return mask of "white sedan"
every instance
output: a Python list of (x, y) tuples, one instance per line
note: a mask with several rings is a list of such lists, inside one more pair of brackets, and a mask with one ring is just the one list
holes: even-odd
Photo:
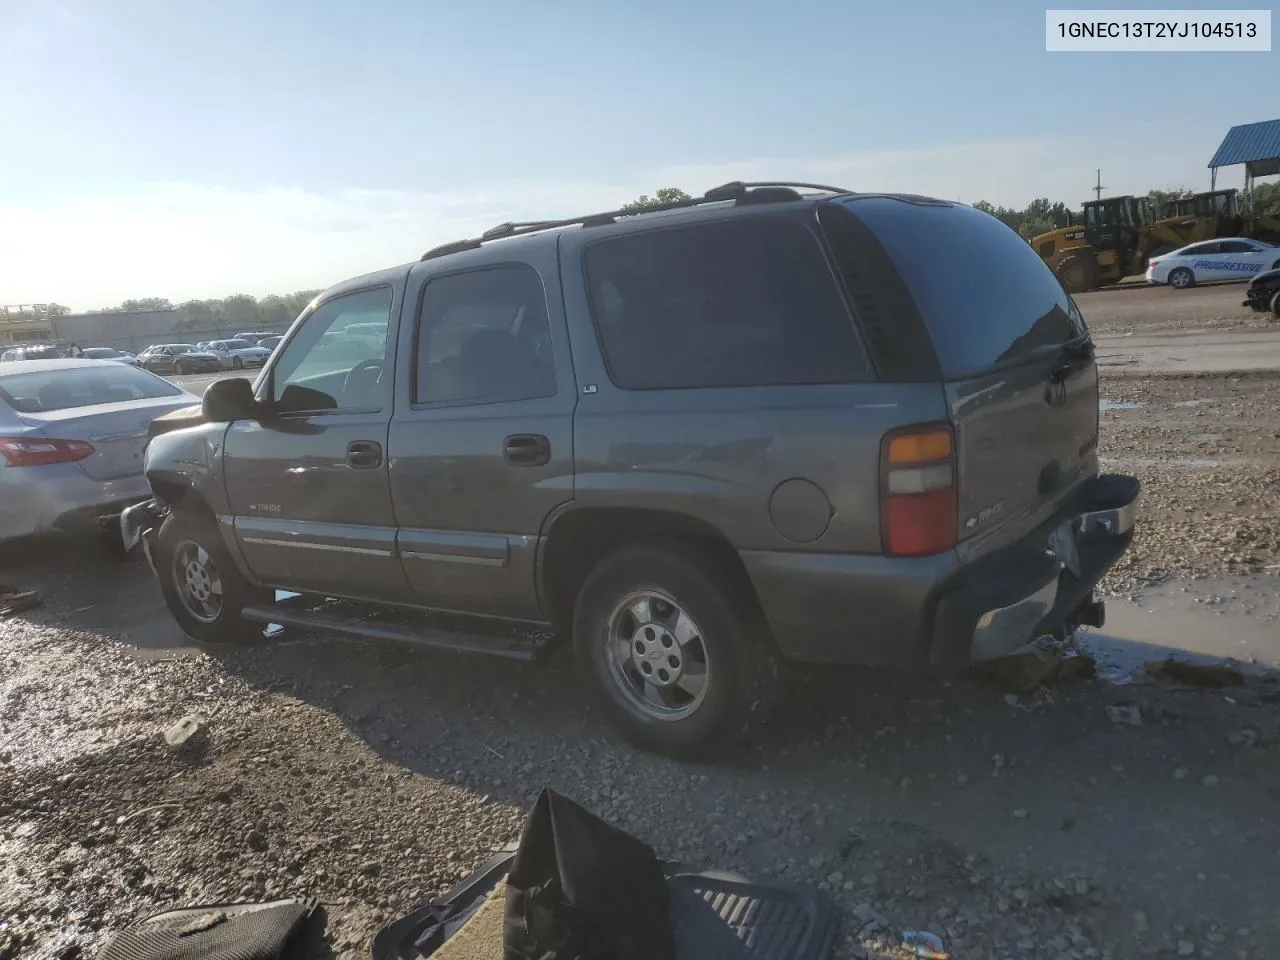
[(1201, 282), (1232, 280), (1249, 280), (1261, 272), (1280, 267), (1280, 247), (1252, 239), (1240, 238), (1226, 238), (1194, 243), (1148, 260), (1147, 283), (1166, 284), (1177, 289), (1185, 289)]

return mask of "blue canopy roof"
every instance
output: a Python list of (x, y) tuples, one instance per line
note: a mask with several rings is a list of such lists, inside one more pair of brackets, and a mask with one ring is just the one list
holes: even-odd
[(1230, 129), (1208, 165), (1212, 168), (1242, 164), (1246, 164), (1248, 174), (1252, 176), (1266, 176), (1280, 172), (1280, 119), (1235, 126)]

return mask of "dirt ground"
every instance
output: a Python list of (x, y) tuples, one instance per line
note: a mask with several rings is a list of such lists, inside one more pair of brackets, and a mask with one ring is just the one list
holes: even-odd
[[(292, 637), (246, 651), (194, 652), (176, 635), (142, 563), (115, 564), (83, 546), (55, 541), (0, 551), (0, 581), (40, 588), (44, 606), (0, 622), (0, 959), (91, 956), (110, 932), (150, 911), (188, 904), (305, 893), (325, 902), (333, 955), (364, 958), (377, 927), (448, 887), (515, 836), (537, 791), (553, 786), (669, 856), (768, 877), (819, 884), (839, 902), (845, 926), (839, 957), (900, 957), (902, 930), (932, 929), (959, 958), (1269, 957), (1280, 935), (1274, 892), (1280, 880), (1280, 576), (1280, 377), (1130, 377), (1104, 369), (1101, 451), (1105, 468), (1135, 473), (1144, 481), (1143, 522), (1132, 553), (1108, 580), (1109, 626), (1080, 638), (1098, 658), (1100, 675), (1017, 695), (967, 680), (946, 682), (864, 670), (789, 670), (780, 707), (748, 756), (716, 766), (678, 764), (618, 744), (592, 712), (565, 657), (539, 668), (333, 639)], [(1257, 328), (1253, 316), (1231, 314), (1240, 288), (1109, 291), (1080, 298), (1095, 332)], [(1247, 675), (1242, 685), (1211, 690), (1148, 677), (1142, 664), (1183, 652), (1239, 656)], [(166, 746), (161, 732), (185, 714), (197, 717), (202, 729), (182, 750)]]

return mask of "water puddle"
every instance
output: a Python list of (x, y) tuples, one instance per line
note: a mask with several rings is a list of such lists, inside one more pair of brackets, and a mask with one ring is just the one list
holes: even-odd
[(1099, 400), (1099, 407), (1101, 411), (1135, 409), (1140, 407), (1140, 403), (1131, 401), (1113, 400), (1104, 398)]
[(1119, 679), (1141, 669), (1147, 663), (1172, 657), (1192, 662), (1209, 663), (1228, 658), (1270, 669), (1280, 669), (1280, 578), (1260, 575), (1217, 581), (1196, 581), (1145, 588), (1139, 601), (1108, 598), (1105, 627), (1080, 631), (1080, 643), (1096, 658), (1101, 676)]

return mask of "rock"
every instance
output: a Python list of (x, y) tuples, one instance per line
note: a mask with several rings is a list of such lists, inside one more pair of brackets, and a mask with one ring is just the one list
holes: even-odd
[(169, 747), (180, 747), (199, 731), (201, 727), (198, 718), (193, 715), (187, 715), (177, 721), (164, 731), (164, 738)]
[(1216, 787), (1219, 783), (1219, 777), (1212, 775), (1204, 776), (1201, 781), (1203, 786), (1210, 787)]
[(255, 829), (250, 829), (245, 836), (245, 843), (252, 850), (261, 852), (267, 848), (267, 841), (264, 835), (259, 831)]
[(1019, 808), (1012, 811), (1012, 818), (1020, 820), (1027, 819), (1029, 815), (1026, 809)]
[(376, 876), (380, 874), (382, 867), (381, 862), (374, 860), (370, 860), (361, 864), (358, 871), (365, 876)]
[(1143, 720), (1140, 708), (1136, 705), (1124, 705), (1120, 706), (1106, 706), (1106, 713), (1111, 722), (1117, 725), (1138, 726), (1142, 725)]
[(1178, 956), (1186, 957), (1193, 956), (1196, 951), (1195, 944), (1190, 941), (1182, 940), (1177, 943), (1177, 952)]
[(1186, 780), (1189, 775), (1189, 769), (1185, 767), (1179, 767), (1174, 772), (1174, 778), (1177, 780)]

